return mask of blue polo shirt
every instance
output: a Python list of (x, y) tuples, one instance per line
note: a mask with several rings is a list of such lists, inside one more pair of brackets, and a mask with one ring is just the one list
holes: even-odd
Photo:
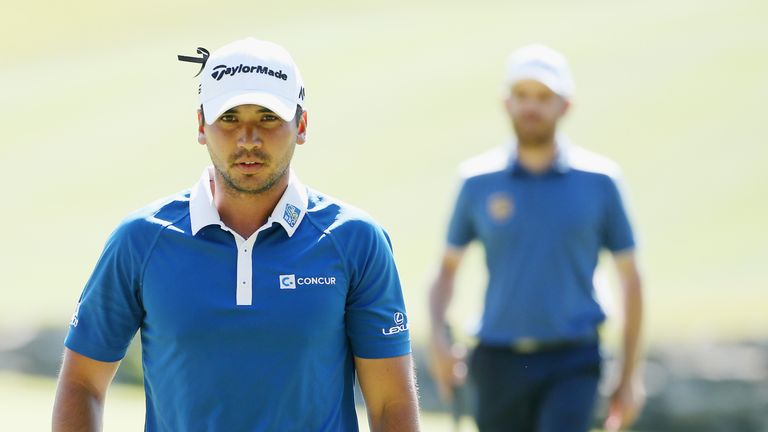
[(289, 186), (265, 225), (246, 240), (221, 222), (210, 191), (211, 172), (206, 169), (196, 187), (148, 207), (129, 217), (113, 232), (81, 296), (64, 345), (70, 349), (93, 359), (110, 362), (122, 359), (134, 334), (140, 329), (146, 400), (146, 431), (358, 431), (353, 392), (355, 377), (353, 357), (380, 358), (399, 356), (410, 353), (409, 331), (400, 284), (387, 234), (363, 212), (303, 186), (291, 172)]
[(465, 163), (462, 167), (463, 179), (450, 222), (447, 239), (450, 246), (461, 248), (477, 238), (485, 248), (488, 279), (484, 309), (477, 336), (481, 342), (492, 345), (504, 345), (530, 340), (544, 342), (587, 339), (596, 335), (596, 328), (606, 318), (594, 293), (593, 277), (601, 248), (616, 252), (633, 249), (635, 242), (617, 180), (619, 172), (616, 164), (605, 158), (568, 143), (560, 136), (557, 158), (549, 170), (539, 174), (528, 173), (515, 159), (514, 146), (499, 148)]

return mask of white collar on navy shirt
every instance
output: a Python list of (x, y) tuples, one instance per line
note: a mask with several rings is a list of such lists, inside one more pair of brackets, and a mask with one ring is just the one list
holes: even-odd
[[(559, 172), (567, 172), (571, 165), (569, 157), (570, 149), (572, 148), (572, 144), (569, 138), (564, 133), (558, 133), (555, 138), (556, 148), (556, 155), (552, 166)], [(517, 159), (517, 138), (512, 138), (508, 144), (509, 154), (508, 165), (510, 168), (514, 167)]]
[[(275, 223), (282, 225), (289, 237), (293, 235), (304, 217), (308, 203), (308, 198), (306, 188), (291, 169), (289, 175), (289, 182), (287, 188), (268, 219), (264, 226), (268, 227)], [(196, 235), (199, 230), (208, 225), (218, 225), (224, 228), (226, 226), (221, 220), (214, 203), (210, 185), (213, 173), (213, 167), (207, 167), (203, 172), (197, 184), (192, 188), (189, 203), (192, 234)]]

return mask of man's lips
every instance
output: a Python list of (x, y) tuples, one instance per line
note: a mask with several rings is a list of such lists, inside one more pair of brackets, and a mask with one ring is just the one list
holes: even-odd
[(522, 114), (521, 118), (523, 121), (532, 122), (540, 122), (544, 119), (541, 115), (533, 113)]
[(241, 170), (248, 171), (254, 171), (259, 169), (264, 166), (264, 162), (260, 161), (240, 161), (233, 164)]

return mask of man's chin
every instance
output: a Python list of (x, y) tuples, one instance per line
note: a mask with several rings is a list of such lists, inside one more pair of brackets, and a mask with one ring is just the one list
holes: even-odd
[(228, 176), (226, 184), (232, 191), (243, 194), (258, 194), (270, 189), (262, 177), (254, 174), (237, 174)]
[(538, 127), (532, 126), (528, 127), (519, 125), (515, 125), (514, 129), (519, 142), (524, 143), (529, 143), (532, 145), (546, 145), (551, 142), (555, 134), (555, 130), (547, 127)]
[(554, 135), (549, 133), (523, 134), (518, 133), (517, 136), (519, 144), (532, 147), (547, 146), (552, 142)]
[(270, 185), (266, 185), (260, 182), (242, 182), (236, 185), (236, 190), (241, 193), (246, 194), (250, 194), (254, 195), (263, 193), (270, 189)]

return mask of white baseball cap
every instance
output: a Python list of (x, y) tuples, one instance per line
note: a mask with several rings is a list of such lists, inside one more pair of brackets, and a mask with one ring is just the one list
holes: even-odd
[(568, 99), (573, 95), (574, 84), (568, 62), (562, 54), (546, 46), (539, 44), (524, 46), (513, 53), (508, 57), (506, 68), (506, 83), (509, 87), (521, 80), (529, 79), (540, 82), (562, 97)]
[(293, 119), (297, 105), (304, 107), (304, 92), (303, 81), (297, 66), (288, 52), (282, 47), (273, 43), (252, 38), (246, 38), (228, 44), (213, 52), (208, 58), (202, 71), (199, 95), (199, 101), (202, 107), (206, 123), (212, 124), (226, 111), (236, 106), (248, 104), (260, 105), (271, 110), (284, 120), (289, 121)]

